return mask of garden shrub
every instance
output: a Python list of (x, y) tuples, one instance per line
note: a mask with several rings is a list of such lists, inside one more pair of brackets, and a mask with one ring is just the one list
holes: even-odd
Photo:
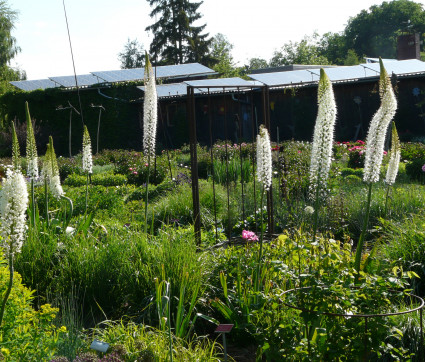
[[(121, 186), (126, 184), (127, 180), (126, 176), (120, 174), (108, 173), (104, 173), (100, 174), (94, 174), (90, 176), (90, 185), (111, 186)], [(71, 174), (65, 180), (63, 184), (69, 186), (76, 187), (85, 186), (87, 181), (87, 176), (83, 175)]]
[(406, 143), (402, 143), (401, 146), (401, 159), (405, 161), (413, 161), (417, 159), (425, 159), (425, 144), (421, 143), (412, 143), (408, 142)]
[[(103, 323), (93, 330), (93, 337), (106, 342), (111, 345), (110, 351), (101, 360), (96, 358), (95, 362), (100, 361), (142, 361), (146, 362), (163, 361), (169, 360), (169, 341), (167, 333), (158, 330), (141, 324), (137, 324), (132, 322), (126, 324), (122, 321), (114, 322), (110, 321)], [(179, 338), (173, 337), (173, 359), (176, 361), (204, 361), (219, 362), (222, 358), (221, 350), (217, 344), (209, 339), (197, 337), (189, 343)]]
[[(154, 202), (160, 198), (166, 196), (167, 192), (174, 190), (176, 187), (176, 183), (173, 181), (165, 181), (155, 186), (155, 185), (150, 186), (148, 190), (148, 196), (149, 202)], [(130, 193), (126, 199), (126, 202), (131, 201), (137, 201), (141, 200), (145, 201), (146, 193), (146, 186), (141, 186), (137, 188), (131, 193)]]
[(420, 277), (412, 279), (412, 285), (415, 294), (425, 297), (425, 226), (423, 222), (423, 213), (416, 215), (410, 215), (406, 218), (400, 221), (380, 219), (380, 223), (382, 228), (382, 237), (385, 242), (382, 249), (381, 257), (396, 261), (398, 265), (402, 266), (403, 270), (409, 271), (413, 271)]
[(356, 169), (350, 168), (342, 168), (340, 172), (341, 172), (341, 176), (344, 177), (351, 175), (358, 176), (356, 177), (363, 178), (363, 169), (354, 168)]
[(162, 182), (166, 177), (169, 172), (169, 167), (167, 158), (164, 156), (160, 157), (156, 157), (155, 159), (151, 159), (151, 164), (149, 168), (147, 163), (147, 161), (140, 157), (134, 157), (122, 163), (117, 166), (115, 173), (120, 173), (126, 175), (129, 183), (134, 184), (138, 186), (142, 185), (146, 183), (149, 169), (149, 183), (156, 185)]
[[(175, 192), (168, 194), (166, 198), (162, 198), (149, 208), (149, 226), (154, 219), (155, 229), (158, 229), (162, 223), (168, 224), (185, 225), (193, 224), (193, 212), (192, 191), (191, 186), (187, 184), (182, 184)], [(200, 191), (201, 223), (202, 227), (209, 230), (214, 227), (214, 203), (212, 185), (206, 181), (200, 180), (199, 186)], [(216, 185), (216, 204), (218, 225), (226, 224), (227, 217), (225, 214), (226, 196), (223, 186)]]
[(425, 182), (425, 172), (423, 168), (425, 164), (425, 157), (414, 159), (413, 160), (407, 163), (405, 167), (406, 173), (412, 181), (419, 181), (423, 183)]
[(202, 153), (198, 155), (198, 174), (199, 178), (206, 179), (211, 175), (212, 171), (212, 169), (211, 156), (209, 152), (202, 152)]
[[(264, 245), (264, 261), (262, 275), (262, 292), (260, 296), (254, 291), (252, 280), (255, 268), (255, 260), (251, 257), (257, 253), (258, 245), (249, 243), (244, 247), (230, 247), (217, 256), (215, 273), (220, 275), (219, 280), (215, 279), (211, 284), (222, 287), (212, 291), (212, 305), (221, 315), (219, 319), (235, 325), (232, 337), (238, 337), (237, 344), (254, 339), (259, 348), (260, 353), (268, 360), (358, 360), (359, 356), (368, 360), (384, 356), (396, 356), (403, 360), (409, 353), (400, 343), (401, 337), (394, 332), (395, 322), (389, 318), (368, 318), (368, 346), (366, 351), (364, 344), (364, 321), (353, 318), (340, 318), (323, 316), (319, 312), (366, 314), (392, 310), (388, 289), (402, 289), (406, 287), (405, 276), (400, 273), (394, 274), (393, 265), (387, 263), (382, 265), (378, 275), (363, 274), (360, 289), (352, 288), (354, 276), (351, 266), (351, 245), (326, 237), (320, 237), (320, 241), (312, 244), (309, 233), (301, 230), (288, 230), (276, 239)], [(297, 311), (288, 307), (281, 302), (303, 307), (314, 312), (310, 313)], [(295, 292), (283, 296), (282, 292), (295, 288), (309, 287), (300, 293)], [(394, 298), (398, 306), (405, 306), (398, 303), (404, 298)], [(395, 343), (399, 343), (399, 348), (394, 348)]]
[[(124, 203), (124, 196), (126, 193), (126, 186), (112, 186), (110, 187), (98, 185), (93, 185), (89, 187), (88, 210), (107, 210), (111, 213), (114, 213), (114, 209), (123, 207)], [(85, 200), (86, 186), (81, 186), (79, 187), (74, 187), (66, 190), (66, 195), (74, 202), (74, 216), (85, 213)], [(39, 208), (43, 200), (42, 196), (39, 200)], [(40, 210), (44, 210), (41, 207)]]
[(357, 145), (351, 146), (353, 147), (348, 148), (349, 153), (348, 154), (348, 159), (347, 166), (350, 168), (364, 168), (365, 152), (364, 142), (363, 144)]
[(279, 188), (282, 198), (288, 203), (294, 199), (305, 199), (308, 191), (309, 179), (309, 169), (311, 152), (309, 144), (304, 142), (284, 142), (277, 154), (278, 160), (275, 165), (278, 171), (279, 181)]
[[(2, 327), (1, 325), (0, 355), (7, 361), (43, 361), (53, 357), (58, 345), (60, 338), (64, 337), (65, 327), (57, 328), (54, 323), (54, 319), (59, 309), (53, 308), (48, 304), (42, 305), (39, 310), (35, 310), (32, 305), (33, 296), (33, 292), (22, 284), (22, 279), (19, 273), (15, 271), (12, 290), (7, 302)], [(0, 296), (3, 296), (7, 288), (9, 279), (9, 271), (5, 264), (3, 257), (3, 252), (0, 255)]]
[(68, 176), (72, 174), (83, 175), (82, 164), (81, 158), (77, 159), (76, 157), (68, 158), (64, 158), (66, 157), (59, 156), (57, 159), (59, 169), (59, 173), (61, 181), (63, 182)]

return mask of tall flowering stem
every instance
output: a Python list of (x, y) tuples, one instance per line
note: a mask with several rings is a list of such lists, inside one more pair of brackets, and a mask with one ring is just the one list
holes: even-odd
[(35, 180), (39, 178), (38, 162), (38, 158), (36, 145), (34, 133), (31, 119), (29, 109), (28, 102), (25, 102), (26, 119), (27, 131), (26, 146), (27, 168), (27, 175), (30, 179), (31, 185), (31, 222), (33, 229), (35, 225), (35, 205), (34, 188), (34, 184)]
[(315, 202), (315, 208), (313, 232), (313, 242), (315, 240), (318, 222), (318, 214), (321, 197), (326, 193), (326, 185), (332, 161), (332, 152), (334, 136), (334, 131), (336, 119), (336, 105), (331, 81), (323, 69), (320, 69), (320, 78), (318, 86), (318, 112), (315, 125), (313, 139), (310, 168), (309, 193), (310, 199)]
[(155, 147), (157, 123), (157, 96), (155, 75), (147, 53), (146, 54), (144, 80), (145, 91), (144, 94), (144, 105), (143, 128), (143, 146), (144, 156), (147, 157), (147, 178), (146, 183), (145, 206), (145, 233), (147, 233), (147, 222), (148, 200), (148, 195), (149, 181), (151, 162), (151, 157), (155, 157)]
[(18, 140), (17, 136), (14, 122), (12, 122), (12, 163), (14, 170), (21, 170), (21, 166), (20, 149)]
[(0, 309), (0, 327), (1, 327), (5, 309), (13, 284), (14, 269), (13, 265), (14, 259), (14, 254), (20, 252), (24, 238), (26, 223), (26, 212), (28, 204), (28, 194), (26, 182), (20, 170), (12, 169), (14, 170), (8, 170), (6, 180), (4, 181), (0, 196), (0, 234), (2, 238), (2, 247), (8, 255), (9, 267), (9, 284), (3, 299)]
[(48, 226), (49, 220), (49, 189), (53, 197), (59, 199), (64, 196), (64, 192), (60, 183), (59, 169), (53, 143), (53, 138), (49, 135), (49, 142), (47, 145), (47, 149), (42, 166), (41, 177), (44, 183), (45, 192), (45, 196), (46, 212), (45, 219)]
[(92, 170), (93, 166), (92, 155), (91, 141), (89, 133), (87, 128), (85, 124), (84, 126), (83, 139), (82, 154), (83, 152), (82, 163), (82, 167), (84, 172), (86, 172), (87, 178), (86, 183), (85, 206), (85, 213), (87, 213), (88, 203), (88, 193), (89, 179), (90, 175), (93, 171)]
[(258, 255), (258, 259), (255, 280), (255, 290), (259, 290), (261, 274), (261, 270), (263, 247), (263, 238), (264, 234), (263, 225), (263, 207), (264, 193), (270, 189), (272, 182), (272, 160), (270, 138), (267, 130), (262, 124), (256, 141), (257, 145), (256, 151), (257, 165), (257, 178), (261, 185), (260, 214), (260, 250)]
[(48, 187), (49, 183), (52, 178), (52, 171), (51, 162), (50, 141), (47, 145), (47, 148), (45, 156), (42, 165), (41, 175), (41, 179), (42, 179), (44, 184), (45, 200), (45, 219), (47, 226), (49, 223), (49, 197), (48, 192), (49, 188)]
[(355, 258), (355, 268), (358, 274), (360, 270), (361, 256), (369, 219), (372, 185), (379, 181), (380, 169), (383, 159), (385, 139), (388, 127), (395, 114), (397, 107), (397, 103), (391, 83), (390, 79), (380, 58), (380, 77), (379, 86), (381, 102), (380, 107), (373, 117), (369, 127), (365, 145), (366, 149), (365, 155), (364, 172), (363, 180), (368, 184), (369, 188), (365, 214), (362, 231), (358, 243)]
[(401, 154), (401, 147), (400, 142), (396, 128), (395, 124), (396, 123), (392, 122), (392, 142), (390, 154), (390, 159), (388, 165), (385, 181), (387, 186), (385, 208), (385, 215), (387, 215), (387, 210), (389, 195), (389, 191), (391, 187), (395, 182), (396, 177), (398, 172)]

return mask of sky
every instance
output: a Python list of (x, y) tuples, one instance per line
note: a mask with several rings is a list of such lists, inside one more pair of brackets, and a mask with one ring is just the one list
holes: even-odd
[[(197, 25), (206, 24), (206, 31), (212, 36), (223, 33), (234, 47), (232, 54), (238, 65), (246, 64), (249, 58), (259, 57), (269, 60), (275, 51), (290, 41), (294, 42), (299, 41), (305, 36), (317, 32), (321, 35), (327, 32), (341, 32), (350, 18), (373, 5), (378, 5), (383, 2), (379, 0), (358, 0), (354, 1), (340, 0), (297, 0), (292, 2), (283, 0), (205, 0), (198, 10), (203, 16)], [(76, 74), (87, 74), (91, 72), (121, 69), (118, 54), (122, 52), (128, 39), (137, 39), (147, 50), (152, 40), (152, 34), (145, 31), (146, 27), (153, 23), (156, 19), (148, 17), (151, 9), (147, 0), (65, 0), (65, 4), (76, 70)], [(6, 0), (10, 8), (18, 12), (18, 20), (12, 33), (21, 49), (10, 65), (25, 70), (29, 80), (40, 79), (56, 76), (66, 76), (74, 73), (64, 11), (63, 0)], [(425, 4), (425, 0), (416, 2)]]

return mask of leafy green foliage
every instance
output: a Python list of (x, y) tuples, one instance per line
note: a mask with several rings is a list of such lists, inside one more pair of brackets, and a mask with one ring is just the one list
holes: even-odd
[(422, 168), (425, 164), (425, 157), (421, 158), (418, 158), (411, 161), (406, 164), (406, 173), (410, 178), (410, 179), (415, 181), (419, 181), (424, 184), (425, 180), (425, 173)]
[[(59, 309), (53, 308), (48, 304), (42, 305), (39, 310), (35, 310), (32, 305), (33, 297), (33, 292), (23, 285), (21, 276), (15, 271), (12, 290), (7, 303), (2, 328), (0, 346), (1, 351), (0, 354), (4, 359), (12, 361), (18, 360), (33, 361), (40, 361), (53, 357), (60, 339), (64, 337), (65, 328), (58, 329), (53, 322)], [(0, 253), (0, 295), (4, 294), (8, 283), (9, 273), (2, 255)]]
[(138, 43), (137, 39), (132, 40), (128, 39), (126, 43), (122, 52), (118, 54), (118, 58), (121, 62), (120, 67), (121, 69), (142, 68), (144, 67), (145, 54), (143, 45)]
[[(111, 186), (121, 186), (126, 184), (127, 180), (126, 176), (120, 174), (108, 173), (103, 173), (101, 174), (95, 174), (90, 177), (92, 185)], [(87, 177), (80, 175), (72, 174), (68, 176), (64, 182), (64, 185), (70, 186), (74, 187), (85, 186)]]
[(315, 33), (310, 37), (306, 36), (299, 42), (294, 42), (290, 41), (282, 46), (280, 49), (275, 51), (270, 61), (270, 66), (275, 67), (284, 65), (301, 64), (316, 65), (314, 64), (323, 65), (330, 64), (328, 59), (324, 56), (320, 54), (319, 45), (319, 35)]
[(213, 65), (213, 69), (221, 75), (219, 76), (225, 78), (230, 77), (236, 77), (241, 75), (240, 72), (235, 63), (233, 57), (231, 53), (233, 48), (233, 44), (231, 44), (225, 35), (221, 33), (217, 33), (214, 37), (211, 44), (211, 55), (215, 61), (216, 65)]
[[(219, 277), (221, 288), (212, 303), (226, 321), (234, 323), (240, 338), (250, 338), (255, 340), (268, 360), (279, 360), (287, 358), (316, 360), (336, 360), (341, 359), (354, 360), (365, 352), (369, 358), (392, 353), (401, 357), (407, 356), (407, 351), (401, 347), (397, 349), (386, 342), (388, 338), (396, 336), (394, 322), (386, 318), (368, 318), (368, 331), (366, 335), (364, 321), (353, 318), (328, 317), (322, 312), (330, 312), (343, 314), (380, 313), (393, 310), (393, 306), (399, 305), (406, 284), (403, 278), (408, 277), (397, 269), (382, 276), (363, 273), (358, 289), (354, 285), (355, 273), (352, 268), (351, 245), (328, 238), (321, 238), (318, 243), (311, 243), (307, 232), (299, 230), (291, 232), (284, 233), (265, 247), (265, 261), (262, 277), (263, 292), (259, 296), (254, 292), (252, 280), (255, 264), (254, 257), (257, 247), (248, 245), (244, 248), (226, 250), (217, 264), (216, 273), (225, 268), (228, 273), (220, 272)], [(288, 308), (284, 303), (305, 308), (300, 312), (293, 308)], [(388, 291), (391, 289), (400, 289), (394, 295)], [(298, 288), (287, 294), (282, 293), (293, 288)], [(367, 351), (364, 347), (365, 338), (367, 339)], [(383, 263), (376, 268), (384, 268)]]
[(394, 1), (385, 1), (379, 5), (374, 5), (369, 8), (350, 18), (344, 32), (344, 36), (348, 49), (353, 49), (359, 56), (364, 54), (369, 57), (396, 58), (396, 38), (402, 31), (406, 30), (410, 23), (410, 28), (420, 33), (424, 32), (425, 16), (425, 12), (422, 5), (416, 2), (408, 0), (396, 0)]
[(150, 49), (150, 53), (153, 63), (158, 64), (183, 64), (187, 62), (206, 62), (210, 59), (208, 55), (209, 51), (208, 47), (211, 41), (208, 37), (208, 33), (201, 34), (207, 25), (194, 25), (202, 17), (198, 10), (202, 2), (170, 0), (163, 1), (155, 0), (147, 0), (153, 8), (150, 14), (151, 18), (155, 18), (155, 22), (146, 28), (147, 31), (152, 31), (154, 37), (151, 43)]

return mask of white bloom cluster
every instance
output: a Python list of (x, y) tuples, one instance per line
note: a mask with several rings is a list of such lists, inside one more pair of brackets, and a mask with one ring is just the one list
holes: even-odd
[(88, 130), (86, 126), (84, 126), (83, 141), (83, 146), (82, 153), (83, 151), (82, 162), (82, 167), (84, 172), (88, 172), (90, 174), (92, 173), (93, 163), (92, 156), (91, 141), (90, 136)]
[(259, 133), (257, 136), (257, 146), (256, 150), (257, 164), (257, 176), (259, 181), (263, 186), (265, 190), (269, 190), (272, 182), (272, 162), (271, 147), (269, 135), (267, 129), (261, 124)]
[(379, 85), (380, 89), (381, 105), (371, 121), (368, 132), (365, 145), (366, 149), (365, 156), (363, 180), (368, 183), (377, 182), (379, 181), (380, 168), (382, 163), (385, 140), (388, 127), (397, 109), (397, 102), (392, 88), (390, 79), (384, 67), (381, 58), (380, 60), (380, 81)]
[[(19, 170), (8, 170), (7, 173), (6, 178), (3, 182), (3, 186), (0, 195), (0, 216), (1, 220), (0, 229), (0, 234), (3, 239), (3, 243), (2, 247), (9, 252), (20, 252), (24, 238), (25, 228), (26, 230), (26, 212), (28, 204), (28, 196), (27, 185), (24, 177)], [(10, 250), (10, 246), (12, 246), (12, 250)]]
[(393, 122), (392, 135), (392, 145), (390, 155), (390, 159), (388, 165), (385, 181), (387, 185), (393, 185), (395, 181), (398, 172), (401, 154), (401, 147), (397, 131), (394, 123)]
[(47, 181), (51, 192), (54, 197), (58, 199), (64, 194), (60, 181), (59, 172), (59, 168), (57, 164), (56, 156), (53, 145), (53, 141), (50, 136), (48, 146), (42, 167), (41, 175), (41, 179)]
[(26, 151), (27, 163), (27, 175), (31, 180), (37, 179), (39, 175), (38, 164), (38, 158), (35, 139), (30, 115), (29, 113), (28, 102), (25, 102), (26, 113), (27, 125)]
[(143, 149), (145, 156), (149, 155), (153, 156), (155, 153), (156, 131), (157, 125), (157, 99), (156, 82), (154, 73), (150, 61), (146, 55), (145, 75), (144, 86), (144, 104), (143, 127)]
[(315, 200), (317, 191), (321, 192), (325, 189), (331, 165), (335, 123), (336, 119), (336, 105), (331, 82), (323, 69), (320, 69), (320, 78), (318, 86), (318, 112), (315, 125), (313, 139), (311, 154), (309, 192), (311, 200)]

